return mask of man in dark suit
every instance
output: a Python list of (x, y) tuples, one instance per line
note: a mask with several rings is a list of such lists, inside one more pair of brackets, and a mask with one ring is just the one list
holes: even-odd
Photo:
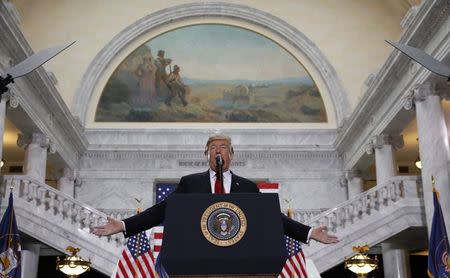
[[(234, 151), (232, 145), (231, 138), (224, 135), (214, 135), (209, 138), (205, 148), (205, 154), (209, 162), (210, 169), (206, 172), (193, 174), (182, 177), (178, 186), (174, 194), (192, 193), (223, 194), (256, 193), (260, 191), (254, 182), (236, 175), (228, 169), (233, 158)], [(121, 232), (127, 237), (161, 224), (164, 219), (166, 202), (164, 201), (149, 208), (141, 213), (121, 221), (112, 218), (108, 218), (108, 223), (101, 226), (94, 227), (93, 233), (97, 235), (109, 235)], [(311, 227), (300, 223), (289, 218), (282, 214), (283, 225), (285, 234), (290, 237), (306, 243), (311, 239), (324, 243), (334, 243), (338, 241), (336, 236), (328, 234), (326, 227)], [(217, 158), (223, 163), (223, 180), (216, 178)]]

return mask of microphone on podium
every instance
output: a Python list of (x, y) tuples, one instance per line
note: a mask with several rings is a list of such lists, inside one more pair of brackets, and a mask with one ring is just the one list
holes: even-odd
[(223, 159), (221, 155), (222, 154), (217, 154), (216, 157), (216, 165), (220, 167), (224, 166), (223, 165)]
[(221, 155), (222, 154), (217, 154), (216, 157), (216, 178), (220, 181), (220, 185), (221, 189), (220, 192), (225, 193), (224, 189), (223, 180), (223, 159)]

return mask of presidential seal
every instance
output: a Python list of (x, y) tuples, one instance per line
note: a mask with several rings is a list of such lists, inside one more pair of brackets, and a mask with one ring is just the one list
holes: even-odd
[(241, 209), (233, 203), (225, 202), (218, 202), (208, 207), (203, 214), (201, 218), (200, 224), (203, 235), (211, 243), (218, 246), (225, 247), (233, 245), (240, 241), (246, 232), (247, 226), (247, 221), (245, 216)]

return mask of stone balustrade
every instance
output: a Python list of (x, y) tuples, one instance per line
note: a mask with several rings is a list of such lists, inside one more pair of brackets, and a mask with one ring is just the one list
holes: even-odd
[[(50, 186), (25, 175), (8, 175), (3, 177), (3, 181), (0, 187), (0, 195), (1, 205), (3, 209), (7, 206), (10, 190), (13, 190), (14, 201), (14, 205), (20, 229), (32, 236), (63, 252), (66, 246), (72, 244), (81, 247), (86, 256), (93, 258), (94, 268), (97, 259), (98, 264), (96, 269), (105, 270), (109, 273), (116, 263), (121, 250), (126, 241), (122, 234), (118, 234), (106, 237), (99, 237), (90, 233), (90, 228), (99, 224), (106, 223), (108, 215), (69, 196)], [(35, 229), (41, 225), (43, 230)], [(43, 234), (55, 232), (52, 234)]]
[[(292, 218), (297, 221), (303, 223), (310, 223), (313, 218), (327, 210), (329, 210), (325, 208), (321, 208), (323, 209), (299, 209), (293, 210), (293, 216)], [(282, 212), (286, 214), (286, 211), (284, 211)]]
[(309, 221), (305, 221), (308, 225), (315, 226), (326, 226), (329, 231), (335, 232), (348, 226), (365, 217), (369, 216), (374, 213), (378, 212), (404, 198), (422, 198), (421, 193), (421, 187), (418, 186), (417, 181), (417, 177), (408, 177), (399, 176), (391, 178), (390, 181), (376, 186), (333, 208), (323, 212), (313, 217)]
[(352, 246), (359, 245), (367, 245), (372, 246), (412, 226), (416, 227), (425, 225), (424, 220), (423, 193), (420, 178), (415, 176), (397, 176), (384, 183), (378, 185), (333, 208), (318, 214), (305, 224), (312, 226), (326, 226), (328, 230), (339, 237), (340, 243), (328, 245), (313, 241), (308, 245), (303, 246), (306, 256), (312, 259), (319, 271), (324, 271), (341, 262), (347, 257), (353, 255)]

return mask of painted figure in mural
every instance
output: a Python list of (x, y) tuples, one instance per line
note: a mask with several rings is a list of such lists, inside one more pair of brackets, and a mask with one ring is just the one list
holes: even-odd
[(158, 93), (161, 93), (160, 90), (161, 87), (167, 86), (167, 79), (168, 75), (166, 71), (166, 67), (170, 65), (172, 61), (173, 60), (164, 57), (165, 55), (165, 51), (161, 50), (159, 50), (157, 54), (157, 58), (155, 62), (156, 68), (157, 66), (155, 79), (156, 83), (156, 90), (158, 90)]
[(186, 95), (189, 89), (189, 87), (185, 85), (182, 81), (180, 74), (180, 68), (178, 65), (174, 65), (173, 73), (172, 71), (167, 78), (167, 84), (170, 91), (165, 103), (167, 106), (171, 106), (173, 98), (177, 96), (179, 97), (183, 105), (183, 106), (187, 106), (188, 103), (186, 99)]
[(143, 57), (142, 63), (137, 67), (135, 71), (135, 75), (139, 78), (138, 85), (141, 90), (146, 94), (150, 95), (150, 101), (153, 102), (156, 96), (156, 89), (155, 84), (156, 72), (157, 68), (155, 64), (154, 65), (154, 60), (152, 56)]

